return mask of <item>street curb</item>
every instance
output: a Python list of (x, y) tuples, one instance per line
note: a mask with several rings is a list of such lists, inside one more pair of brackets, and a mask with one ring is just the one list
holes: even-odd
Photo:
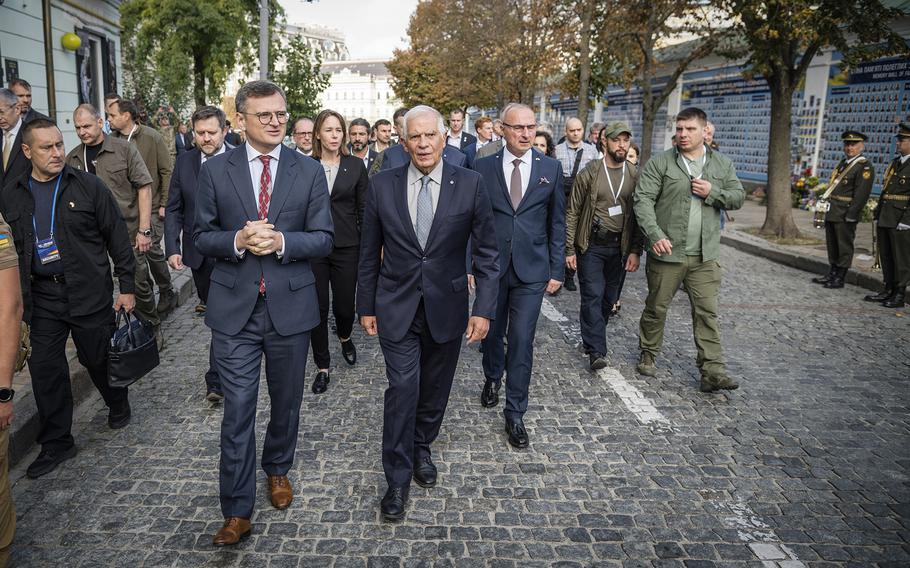
[[(39, 429), (38, 415), (34, 396), (28, 393), (20, 398), (17, 392), (12, 429), (9, 436), (8, 464), (11, 469), (31, 451), (35, 443)], [(74, 354), (68, 362), (70, 369), (72, 391), (74, 408), (86, 400), (93, 394), (100, 397), (96, 390), (86, 369), (80, 365)], [(195, 296), (195, 289), (193, 280), (188, 270), (183, 272), (171, 272), (172, 283), (177, 294), (178, 306), (185, 303)]]
[[(763, 238), (750, 235), (734, 230), (721, 231), (721, 243), (747, 253), (765, 258), (774, 262), (809, 272), (823, 275), (828, 273), (830, 267), (828, 263), (823, 260), (799, 254), (769, 242)], [(880, 291), (882, 284), (881, 275), (862, 272), (851, 268), (848, 272), (845, 279), (846, 282), (873, 291)]]

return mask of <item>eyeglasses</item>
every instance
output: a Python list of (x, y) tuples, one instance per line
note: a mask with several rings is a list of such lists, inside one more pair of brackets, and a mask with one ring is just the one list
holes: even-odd
[(251, 113), (241, 112), (240, 114), (256, 116), (259, 120), (260, 124), (267, 125), (271, 123), (273, 116), (276, 118), (279, 124), (284, 124), (288, 122), (291, 114), (286, 111), (280, 111), (278, 112), (269, 112)]
[(528, 131), (533, 132), (537, 130), (537, 124), (525, 125), (513, 125), (505, 123), (501, 123), (505, 127), (507, 127), (517, 134)]
[(297, 137), (306, 136), (310, 136), (310, 138), (313, 134), (312, 130), (308, 132), (295, 132), (294, 131), (293, 136)]

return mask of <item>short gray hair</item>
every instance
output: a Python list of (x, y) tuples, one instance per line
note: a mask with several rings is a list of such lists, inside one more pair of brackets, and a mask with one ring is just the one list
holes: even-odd
[(0, 101), (10, 106), (18, 106), (18, 99), (17, 95), (10, 90), (6, 88), (2, 88), (0, 91)]
[(408, 124), (409, 120), (418, 116), (430, 114), (436, 119), (438, 132), (441, 136), (445, 131), (445, 122), (441, 113), (434, 108), (426, 105), (417, 105), (404, 114), (403, 138), (408, 139)]
[(506, 117), (508, 113), (514, 110), (525, 109), (534, 113), (534, 110), (529, 106), (525, 104), (517, 102), (510, 102), (503, 108), (500, 116), (504, 122)]
[(102, 116), (98, 110), (91, 104), (87, 103), (83, 103), (76, 107), (73, 113), (74, 117), (81, 112), (86, 112), (90, 114), (94, 119), (101, 119)]
[(261, 98), (268, 97), (274, 94), (280, 94), (283, 100), (287, 101), (287, 98), (283, 90), (276, 84), (269, 81), (261, 80), (255, 80), (246, 83), (239, 89), (235, 97), (235, 105), (237, 112), (243, 113), (246, 109), (247, 105), (247, 99), (252, 98)]

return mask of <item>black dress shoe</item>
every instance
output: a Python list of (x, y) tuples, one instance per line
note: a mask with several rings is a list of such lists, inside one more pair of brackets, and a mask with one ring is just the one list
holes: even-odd
[(396, 521), (400, 520), (404, 517), (409, 491), (409, 487), (389, 487), (381, 501), (381, 513), (385, 521)]
[(815, 277), (811, 279), (812, 282), (818, 284), (825, 284), (830, 281), (833, 277), (837, 267), (833, 265), (829, 266), (829, 271), (826, 275), (819, 277)]
[(316, 376), (312, 385), (312, 392), (315, 394), (320, 394), (324, 393), (327, 389), (330, 379), (328, 372), (323, 371), (319, 371)]
[(76, 446), (72, 446), (64, 450), (57, 450), (49, 449), (41, 451), (36, 459), (31, 463), (27, 469), (27, 477), (34, 479), (38, 478), (54, 470), (61, 463), (73, 457), (77, 454)]
[(415, 464), (413, 475), (414, 479), (418, 485), (424, 488), (430, 488), (435, 486), (437, 481), (437, 468), (433, 463), (430, 456), (426, 456)]
[(108, 419), (108, 424), (111, 429), (120, 429), (128, 425), (131, 419), (131, 410), (128, 400), (123, 406), (117, 409), (110, 409)]
[(598, 353), (593, 353), (589, 355), (590, 370), (594, 371), (599, 370), (604, 368), (607, 366), (607, 362), (604, 356)]
[(889, 299), (893, 293), (893, 289), (889, 288), (885, 288), (885, 289), (877, 294), (871, 294), (864, 296), (863, 300), (869, 302), (883, 302)]
[(823, 284), (823, 287), (827, 289), (839, 289), (845, 287), (845, 279), (848, 269), (840, 267), (836, 267), (834, 272), (830, 280)]
[(506, 419), (505, 429), (508, 435), (508, 441), (513, 447), (520, 448), (526, 448), (529, 444), (529, 440), (527, 432), (523, 423), (521, 420), (514, 421)]
[(357, 358), (356, 348), (351, 338), (346, 341), (342, 341), (341, 344), (342, 350), (342, 354), (344, 359), (348, 364), (352, 366), (356, 364)]
[(223, 392), (217, 389), (213, 388), (208, 388), (205, 399), (210, 402), (215, 403), (223, 401), (224, 397)]
[(904, 288), (899, 290), (895, 290), (891, 297), (882, 303), (882, 306), (888, 308), (896, 308), (900, 309), (904, 307), (906, 300), (906, 292)]
[(488, 408), (496, 406), (499, 401), (499, 397), (498, 392), (502, 383), (487, 379), (484, 386), (481, 397), (481, 403), (483, 407)]

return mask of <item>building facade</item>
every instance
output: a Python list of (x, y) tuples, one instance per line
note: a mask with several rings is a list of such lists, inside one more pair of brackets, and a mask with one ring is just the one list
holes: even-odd
[[(67, 149), (79, 144), (72, 121), (72, 111), (81, 103), (91, 103), (101, 108), (105, 92), (117, 91), (122, 82), (122, 70), (120, 56), (119, 0), (45, 0), (43, 1), (0, 2), (0, 59), (2, 66), (1, 86), (8, 87), (11, 80), (18, 77), (32, 84), (33, 108), (56, 119), (63, 133)], [(73, 33), (80, 37), (81, 45), (77, 50), (64, 49), (62, 42), (63, 35)]]
[(322, 72), (330, 74), (330, 85), (323, 93), (321, 102), (323, 107), (332, 109), (340, 113), (348, 120), (355, 118), (364, 118), (372, 124), (381, 117), (391, 121), (393, 113), (401, 104), (390, 84), (390, 75), (383, 60), (360, 60), (356, 61), (343, 61), (322, 63)]

